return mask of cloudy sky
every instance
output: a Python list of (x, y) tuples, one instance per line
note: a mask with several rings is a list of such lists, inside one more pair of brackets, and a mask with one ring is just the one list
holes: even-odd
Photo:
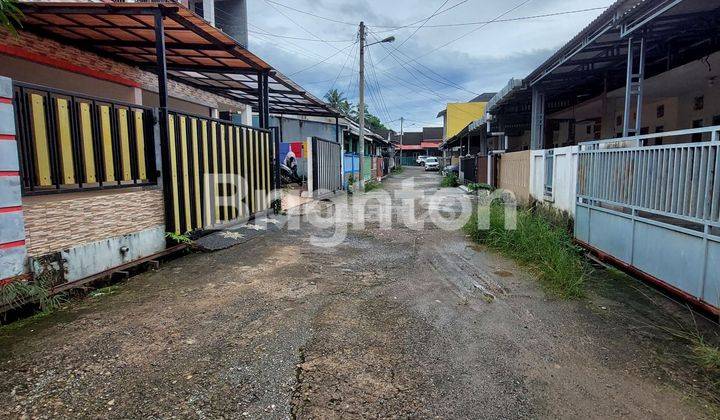
[[(368, 27), (368, 43), (394, 34), (395, 43), (373, 45), (368, 48), (366, 100), (371, 111), (389, 126), (398, 130), (400, 116), (405, 117), (407, 132), (442, 123), (436, 116), (446, 102), (465, 102), (477, 94), (500, 90), (511, 77), (524, 77), (602, 12), (601, 8), (609, 6), (613, 0), (300, 0), (248, 0), (248, 17), (250, 33), (250, 49), (318, 97), (333, 87), (345, 93), (351, 102), (357, 103), (358, 81), (357, 26), (362, 19)], [(582, 10), (595, 9), (574, 13), (543, 17), (534, 16)]]

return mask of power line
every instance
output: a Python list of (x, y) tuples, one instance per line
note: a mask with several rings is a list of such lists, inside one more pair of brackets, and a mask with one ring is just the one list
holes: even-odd
[[(447, 86), (470, 93), (474, 95), (478, 95), (478, 93), (470, 90), (462, 86), (451, 80), (427, 66), (419, 62), (416, 62), (416, 64), (443, 80), (430, 77), (426, 74), (415, 67), (416, 71), (428, 79), (435, 82), (440, 83)], [(393, 56), (394, 59), (399, 62), (399, 59), (395, 56), (393, 51), (388, 52), (388, 56)], [(411, 58), (406, 54), (401, 51), (396, 51), (398, 52), (407, 58)], [(371, 35), (377, 39), (377, 36), (371, 32)], [(405, 62), (405, 64), (410, 64), (410, 62)]]
[(279, 38), (286, 39), (298, 40), (312, 42), (321, 42), (340, 43), (344, 43), (350, 42), (354, 41), (350, 39), (342, 40), (320, 40), (309, 38), (290, 36), (275, 34), (265, 31), (258, 27), (259, 31), (248, 30), (249, 33), (257, 34)]
[[(564, 15), (575, 14), (593, 11), (605, 10), (609, 7), (598, 7), (581, 9), (543, 14), (525, 16), (513, 18), (491, 20), (489, 21), (476, 21), (445, 24), (424, 25), (423, 28), (434, 28), (453, 27), (472, 26), (493, 23), (498, 23), (519, 21), (542, 18), (549, 17), (554, 17)], [(376, 31), (377, 34), (382, 33), (391, 32), (398, 30), (418, 27), (415, 22), (414, 24), (387, 29), (380, 31)], [(380, 28), (384, 26), (375, 26), (374, 27)]]
[[(407, 63), (403, 63), (393, 52), (388, 50), (388, 48), (383, 45), (383, 46), (388, 52), (388, 56), (390, 56), (397, 61), (399, 65), (413, 77), (416, 78), (418, 77), (412, 73), (406, 66)], [(415, 68), (415, 70), (429, 80), (448, 85), (448, 84), (437, 80), (430, 77), (425, 74), (421, 71)], [(425, 86), (426, 89), (436, 94), (440, 99), (443, 96), (436, 92), (431, 88), (426, 85)], [(370, 31), (370, 35), (377, 39), (377, 37)]]
[(526, 0), (521, 3), (511, 8), (497, 16), (496, 18), (478, 27), (473, 29), (458, 37), (450, 41), (445, 43), (438, 47), (432, 49), (406, 62), (408, 64), (414, 62), (418, 62), (419, 59), (424, 57), (455, 42), (472, 34), (482, 29), (488, 25), (492, 23), (506, 15), (516, 10), (526, 4), (532, 0)]
[(388, 118), (391, 118), (391, 114), (388, 107), (386, 102), (382, 93), (382, 89), (379, 82), (370, 50), (368, 48), (368, 57), (370, 65), (370, 71), (369, 73), (371, 77), (375, 82), (375, 86), (377, 90), (377, 96), (379, 97), (380, 105), (383, 110)]
[(316, 67), (319, 65), (324, 63), (338, 55), (349, 48), (357, 44), (357, 40), (351, 44), (346, 46), (343, 48), (338, 50), (333, 54), (329, 56), (328, 56), (312, 65), (292, 73), (288, 75), (290, 77), (306, 71)]
[[(345, 62), (336, 76), (329, 90), (329, 91), (333, 89), (338, 80), (340, 76), (344, 70), (348, 62), (351, 55), (354, 55), (355, 49), (356, 48), (351, 48), (351, 49), (346, 57)], [(353, 45), (358, 44), (357, 42)]]
[[(445, 0), (435, 11), (435, 12), (425, 19), (419, 27), (415, 29), (412, 34), (406, 38), (398, 45), (394, 47), (392, 51), (396, 51), (417, 33), (428, 21), (438, 14), (438, 13), (450, 0)], [(379, 64), (387, 58), (391, 54), (387, 54), (377, 62)], [(469, 0), (464, 0), (467, 1)]]
[(313, 37), (326, 44), (332, 48), (338, 51), (338, 48), (332, 44), (324, 40), (297, 22), (295, 20), (279, 9), (273, 4), (272, 0), (265, 0), (265, 3), (272, 7), (275, 10), (301, 29)]
[(315, 17), (324, 20), (346, 25), (357, 26), (357, 23), (346, 22), (339, 20), (318, 15), (310, 12), (305, 11), (289, 6), (285, 4), (279, 3), (272, 0), (264, 0), (267, 2), (289, 9), (299, 13)]

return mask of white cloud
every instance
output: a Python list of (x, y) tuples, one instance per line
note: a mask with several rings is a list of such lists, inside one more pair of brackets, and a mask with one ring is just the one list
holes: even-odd
[[(383, 120), (396, 119), (403, 115), (408, 120), (439, 123), (435, 116), (447, 101), (468, 100), (477, 92), (498, 91), (512, 77), (523, 77), (599, 15), (601, 9), (582, 13), (491, 24), (412, 63), (400, 66), (394, 58), (383, 59), (387, 51), (380, 45), (370, 47), (373, 61), (378, 62), (376, 72), (386, 111), (376, 91), (366, 96), (371, 111)], [(355, 39), (359, 22), (363, 20), (373, 32), (387, 31), (383, 26), (400, 26), (430, 16), (443, 2), (439, 0), (430, 1), (396, 0), (391, 1), (371, 0), (273, 0), (297, 9), (354, 25), (331, 22), (275, 5), (276, 10), (266, 0), (250, 0), (248, 4), (248, 18), (250, 26), (250, 49), (284, 73), (290, 74), (313, 65), (350, 44), (343, 42), (324, 42), (277, 38), (258, 34), (261, 30), (277, 35), (334, 41)], [(342, 67), (346, 65), (335, 86), (355, 101), (357, 94), (357, 65), (345, 50), (326, 62), (291, 78), (320, 98), (329, 89)], [(416, 29), (410, 28), (377, 34), (384, 36), (394, 34), (398, 40), (393, 44), (386, 44), (392, 49), (399, 47), (399, 51), (394, 53), (403, 63), (422, 55), (472, 30), (478, 26), (423, 28), (400, 46)], [(427, 25), (449, 24), (490, 20), (522, 2), (522, 0), (470, 0), (428, 21)], [(532, 0), (503, 18), (510, 18), (609, 6), (611, 0)], [(375, 79), (369, 69), (367, 77), (374, 86)], [(457, 4), (463, 0), (451, 0), (445, 7)], [(467, 90), (455, 89), (456, 83)], [(388, 124), (396, 128), (399, 122)]]

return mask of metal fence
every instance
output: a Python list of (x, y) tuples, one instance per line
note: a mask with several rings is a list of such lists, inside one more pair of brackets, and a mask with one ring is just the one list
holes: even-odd
[[(717, 140), (718, 126), (699, 130), (712, 133), (713, 142), (671, 144), (658, 146), (616, 148), (617, 140), (582, 144), (578, 155), (578, 181), (575, 235), (578, 240), (661, 282), (690, 299), (716, 308), (720, 307), (720, 233), (720, 144)], [(679, 138), (697, 130), (661, 133), (664, 138)], [(647, 135), (626, 139), (639, 145), (655, 135)]]
[(76, 94), (24, 83), (14, 83), (15, 112), (21, 163), (21, 175), (24, 195), (149, 185), (156, 184), (156, 173), (153, 125), (153, 111), (146, 107)]
[(253, 214), (268, 209), (271, 205), (268, 195), (274, 185), (272, 166), (275, 154), (274, 145), (267, 130), (244, 126), (221, 120), (171, 111), (168, 117), (169, 122), (167, 154), (170, 168), (164, 172), (170, 177), (167, 183), (166, 202), (168, 217), (166, 221), (166, 230), (179, 233), (210, 227), (225, 222), (249, 217)]
[(477, 183), (477, 160), (475, 155), (470, 157), (464, 157), (460, 159), (460, 170), (459, 177), (461, 182), (470, 183)]
[(315, 137), (313, 137), (311, 146), (312, 162), (313, 191), (332, 192), (342, 190), (343, 186), (341, 163), (341, 145), (335, 142)]

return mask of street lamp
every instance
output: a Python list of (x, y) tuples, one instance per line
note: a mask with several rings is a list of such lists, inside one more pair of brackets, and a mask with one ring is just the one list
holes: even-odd
[(359, 138), (360, 170), (359, 184), (360, 190), (364, 190), (364, 173), (365, 149), (364, 139), (365, 115), (365, 110), (364, 91), (365, 87), (364, 72), (364, 49), (369, 46), (381, 43), (387, 43), (395, 41), (395, 37), (391, 36), (370, 44), (365, 44), (366, 39), (364, 22), (360, 22), (359, 34), (360, 44), (360, 52), (359, 83), (359, 107), (358, 111), (359, 125)]

